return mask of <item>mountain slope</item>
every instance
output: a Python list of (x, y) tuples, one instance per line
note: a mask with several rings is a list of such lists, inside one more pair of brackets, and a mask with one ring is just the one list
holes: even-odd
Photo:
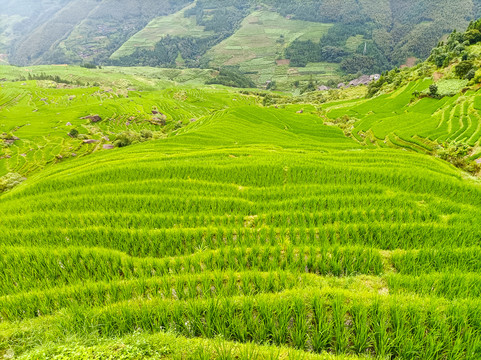
[[(109, 56), (131, 36), (141, 29), (153, 18), (175, 12), (187, 4), (190, 0), (173, 1), (169, 0), (134, 2), (130, 0), (94, 0), (88, 1), (66, 0), (54, 2), (49, 6), (41, 4), (37, 6), (40, 17), (35, 13), (24, 13), (25, 18), (16, 25), (17, 31), (11, 35), (13, 39), (9, 53), (9, 62), (20, 65), (46, 63), (78, 63), (88, 59), (100, 61), (104, 60)], [(2, 8), (1, 12), (13, 14), (22, 13), (29, 5), (22, 2), (7, 4), (6, 10)], [(31, 17), (36, 17), (32, 23)]]
[[(24, 0), (16, 2), (9, 1), (0, 11), (6, 25), (1, 27), (0, 46), (13, 64), (63, 63), (78, 63), (86, 61), (104, 63), (111, 57), (117, 61), (121, 58), (132, 54), (136, 48), (152, 50), (158, 42), (160, 47), (171, 46), (160, 41), (168, 34), (175, 37), (175, 42), (183, 42), (191, 54), (187, 66), (205, 66), (212, 60), (212, 65), (229, 64), (210, 57), (216, 50), (209, 51), (220, 42), (235, 34), (244, 18), (259, 10), (273, 11), (288, 19), (305, 21), (305, 27), (293, 24), (299, 34), (307, 34), (320, 24), (329, 24), (331, 28), (327, 34), (318, 33), (310, 44), (300, 35), (297, 42), (290, 36), (284, 40), (286, 21), (279, 22), (279, 28), (272, 27), (261, 42), (269, 41), (274, 35), (278, 35), (281, 53), (275, 57), (288, 57), (294, 67), (304, 66), (308, 63), (325, 63), (338, 64), (344, 60), (351, 60), (341, 66), (343, 73), (372, 72), (387, 69), (394, 65), (402, 65), (408, 57), (425, 58), (436, 43), (455, 28), (464, 29), (470, 21), (478, 16), (480, 5), (479, 0), (464, 0), (454, 3), (450, 0), (401, 2), (392, 0), (334, 1), (313, 0), (308, 2), (277, 0), (227, 2), (223, 0), (142, 1), (123, 0), (81, 1), (69, 0), (34, 3)], [(175, 18), (163, 19), (187, 6), (191, 6), (185, 13), (184, 26), (172, 32), (167, 25)], [(158, 66), (176, 66), (177, 54), (173, 54), (167, 63), (165, 59), (159, 62)], [(269, 67), (272, 74), (277, 65), (271, 60), (263, 66)], [(135, 57), (126, 59), (118, 64), (130, 66)], [(184, 56), (188, 51), (177, 50)], [(174, 20), (179, 22), (180, 13)]]

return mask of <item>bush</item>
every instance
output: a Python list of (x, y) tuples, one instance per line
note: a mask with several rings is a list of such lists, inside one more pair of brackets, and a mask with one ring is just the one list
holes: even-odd
[(91, 69), (95, 69), (98, 67), (94, 64), (90, 63), (86, 63), (79, 65), (84, 68)]
[(466, 60), (468, 61), (463, 61), (456, 66), (455, 68), (455, 72), (456, 76), (462, 79), (466, 77), (466, 76), (474, 67), (474, 65), (472, 61)]
[(142, 129), (140, 132), (140, 136), (144, 139), (151, 139), (153, 136), (153, 132), (150, 130), (146, 129)]
[(10, 190), (21, 183), (22, 182), (26, 179), (19, 174), (17, 173), (8, 173), (8, 174), (2, 177), (0, 177), (0, 193)]
[(135, 142), (138, 142), (140, 139), (138, 134), (133, 132), (124, 132), (120, 134), (119, 134), (114, 142), (114, 146), (117, 147), (125, 147), (130, 145)]
[(474, 79), (474, 78), (476, 75), (476, 70), (473, 68), (466, 74), (465, 79), (470, 80)]
[(470, 146), (462, 142), (453, 142), (449, 143), (445, 143), (438, 148), (436, 152), (436, 156), (444, 160), (449, 162), (455, 166), (459, 168), (474, 174), (479, 172), (481, 169), (481, 165), (470, 159), (469, 155), (472, 150)]
[(480, 31), (476, 29), (471, 29), (473, 30), (468, 30), (464, 35), (464, 40), (469, 42), (471, 44), (475, 44), (481, 41), (481, 33)]
[(77, 138), (79, 134), (79, 131), (76, 129), (71, 129), (69, 133), (68, 134), (69, 136), (73, 138)]
[(244, 88), (255, 88), (255, 83), (251, 80), (236, 67), (225, 67), (219, 70), (219, 74), (213, 79), (206, 82), (208, 84), (216, 84), (233, 87)]

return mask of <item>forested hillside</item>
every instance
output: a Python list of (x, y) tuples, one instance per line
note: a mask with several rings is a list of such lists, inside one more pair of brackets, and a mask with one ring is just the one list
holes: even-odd
[[(19, 65), (93, 62), (99, 64), (126, 65), (143, 65), (167, 67), (199, 67), (241, 65), (250, 62), (242, 71), (259, 75), (253, 80), (264, 81), (278, 75), (287, 75), (287, 69), (281, 67), (287, 63), (276, 64), (275, 60), (284, 60), (297, 71), (307, 66), (310, 75), (321, 75), (325, 73), (347, 74), (379, 72), (406, 63), (413, 63), (414, 58), (425, 59), (439, 40), (454, 29), (464, 30), (470, 21), (480, 15), (481, 0), (462, 0), (454, 2), (449, 0), (409, 0), (400, 2), (393, 0), (311, 0), (307, 1), (289, 0), (158, 0), (137, 1), (127, 0), (58, 0), (36, 2), (30, 0), (8, 1), (0, 10), (0, 59)], [(277, 15), (276, 26), (264, 28), (264, 22), (256, 20), (259, 11), (267, 12), (270, 17)], [(248, 36), (249, 26), (257, 23), (256, 37)], [(255, 50), (255, 46), (264, 46), (261, 52), (266, 52), (269, 56), (261, 56)], [(317, 31), (314, 24), (323, 24), (325, 31)], [(259, 69), (270, 68), (269, 74), (259, 73)], [(313, 63), (325, 65), (311, 68)], [(326, 71), (325, 64), (333, 64)], [(260, 18), (265, 18), (266, 14), (261, 12)], [(242, 45), (237, 44), (240, 35)], [(281, 66), (278, 73), (275, 66)]]
[(0, 39), (7, 51), (9, 60), (13, 64), (21, 65), (38, 64), (80, 63), (87, 59), (100, 63), (105, 61), (114, 51), (155, 17), (167, 15), (180, 9), (192, 1), (190, 0), (145, 0), (141, 1), (123, 0), (56, 0), (39, 2), (27, 0), (7, 1), (7, 5), (0, 8), (0, 13), (5, 24), (11, 24), (12, 29), (5, 33)]

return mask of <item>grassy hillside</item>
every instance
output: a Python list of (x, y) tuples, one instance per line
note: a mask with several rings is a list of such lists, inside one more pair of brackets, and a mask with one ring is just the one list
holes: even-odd
[[(19, 80), (0, 82), (0, 132), (2, 147), (0, 151), (0, 177), (8, 173), (15, 173), (26, 176), (50, 164), (89, 154), (116, 144), (117, 140), (127, 139), (131, 142), (161, 138), (199, 118), (228, 107), (255, 103), (255, 101), (226, 90), (216, 90), (203, 84), (213, 76), (210, 70), (185, 70), (141, 68), (121, 68), (87, 69), (67, 66), (63, 67), (40, 66), (27, 68), (4, 67), (6, 80)], [(96, 122), (83, 118), (97, 114), (103, 120)], [(73, 131), (79, 132), (74, 138), (67, 135)], [(204, 90), (196, 90), (200, 86), (204, 86)]]
[[(337, 65), (317, 64), (318, 70), (311, 67), (303, 71), (309, 73), (303, 77), (299, 76), (299, 69), (290, 67), (288, 61), (282, 61), (286, 47), (295, 40), (311, 40), (317, 42), (326, 34), (332, 25), (295, 20), (288, 20), (275, 12), (267, 11), (255, 11), (244, 20), (240, 28), (236, 33), (211, 49), (206, 55), (213, 66), (218, 67), (229, 65), (238, 65), (242, 71), (253, 76), (258, 84), (264, 84), (268, 81), (277, 81), (281, 87), (289, 85), (296, 80), (307, 80), (311, 75), (324, 81), (329, 80), (329, 76), (336, 75)], [(328, 68), (328, 72), (322, 71)]]
[(319, 113), (326, 121), (341, 127), (346, 133), (362, 143), (373, 144), (382, 147), (400, 146), (410, 150), (437, 154), (442, 147), (441, 156), (446, 156), (445, 148), (457, 148), (469, 161), (481, 158), (481, 126), (479, 94), (481, 81), (481, 60), (479, 51), (481, 40), (481, 22), (471, 23), (469, 30), (465, 33), (455, 32), (450, 35), (447, 40), (435, 48), (427, 61), (411, 69), (395, 70), (384, 73), (379, 81), (370, 85), (367, 91), (367, 98), (352, 99), (328, 102), (329, 94), (324, 95), (312, 93), (305, 96), (301, 101), (317, 102), (322, 108)]
[(205, 31), (205, 26), (198, 26), (194, 16), (186, 16), (185, 11), (192, 8), (192, 4), (177, 12), (167, 16), (157, 18), (153, 20), (143, 29), (129, 39), (115, 52), (110, 57), (114, 59), (131, 54), (138, 48), (153, 49), (156, 43), (164, 37), (168, 35), (172, 36), (207, 37), (212, 36), (214, 31)]
[(1, 290), (0, 352), (28, 358), (124, 356), (130, 358), (278, 358), (320, 354), (320, 358), (342, 359), (344, 355), (367, 357), (479, 359), (481, 349), (479, 288), (479, 219), (481, 190), (478, 184), (465, 180), (459, 171), (441, 160), (400, 150), (367, 148), (308, 113), (298, 114), (290, 108), (280, 109), (240, 105), (202, 118), (167, 138), (57, 164), (42, 171), (0, 198)]

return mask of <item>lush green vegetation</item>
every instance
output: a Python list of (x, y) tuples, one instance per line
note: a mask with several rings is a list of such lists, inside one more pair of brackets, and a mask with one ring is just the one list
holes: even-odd
[[(205, 83), (245, 79), (230, 67), (219, 72), (191, 69), (50, 67), (16, 68), (7, 66), (0, 86), (0, 119), (2, 148), (0, 152), (0, 333), (0, 356), (27, 359), (160, 359), (479, 359), (481, 355), (480, 249), (481, 193), (480, 183), (448, 162), (471, 155), (481, 137), (476, 84), (462, 94), (468, 80), (445, 76), (432, 91), (434, 64), (425, 64), (411, 70), (386, 73), (372, 98), (364, 98), (367, 88), (305, 93), (302, 97), (251, 89), (239, 91)], [(104, 144), (117, 148), (104, 151)]]
[(478, 16), (480, 4), (478, 0), (462, 0), (455, 3), (449, 0), (431, 1), (364, 0), (360, 1), (314, 0), (306, 1), (292, 0), (181, 0), (147, 0), (140, 3), (132, 0), (120, 0), (113, 4), (112, 0), (54, 0), (46, 2), (36, 2), (31, 0), (9, 1), (0, 10), (0, 63), (7, 61), (20, 65), (43, 64), (84, 64), (130, 66), (150, 66), (176, 68), (217, 68), (236, 65), (259, 87), (275, 81), (279, 89), (292, 90), (299, 81), (304, 87), (312, 74), (323, 84), (345, 81), (342, 76), (363, 73), (377, 73), (402, 64), (412, 65), (416, 60), (427, 58), (433, 46), (454, 29), (465, 30), (471, 20)]
[[(3, 67), (7, 81), (0, 82), (0, 177), (9, 173), (27, 176), (49, 164), (87, 155), (96, 151), (165, 137), (169, 134), (214, 111), (222, 110), (230, 106), (255, 103), (255, 99), (239, 96), (228, 91), (209, 88), (203, 84), (215, 80), (215, 72), (208, 70), (187, 70), (140, 68), (115, 68), (89, 69), (78, 67), (57, 67), (42, 66), (29, 68)], [(204, 90), (196, 90), (200, 86), (204, 86)]]

